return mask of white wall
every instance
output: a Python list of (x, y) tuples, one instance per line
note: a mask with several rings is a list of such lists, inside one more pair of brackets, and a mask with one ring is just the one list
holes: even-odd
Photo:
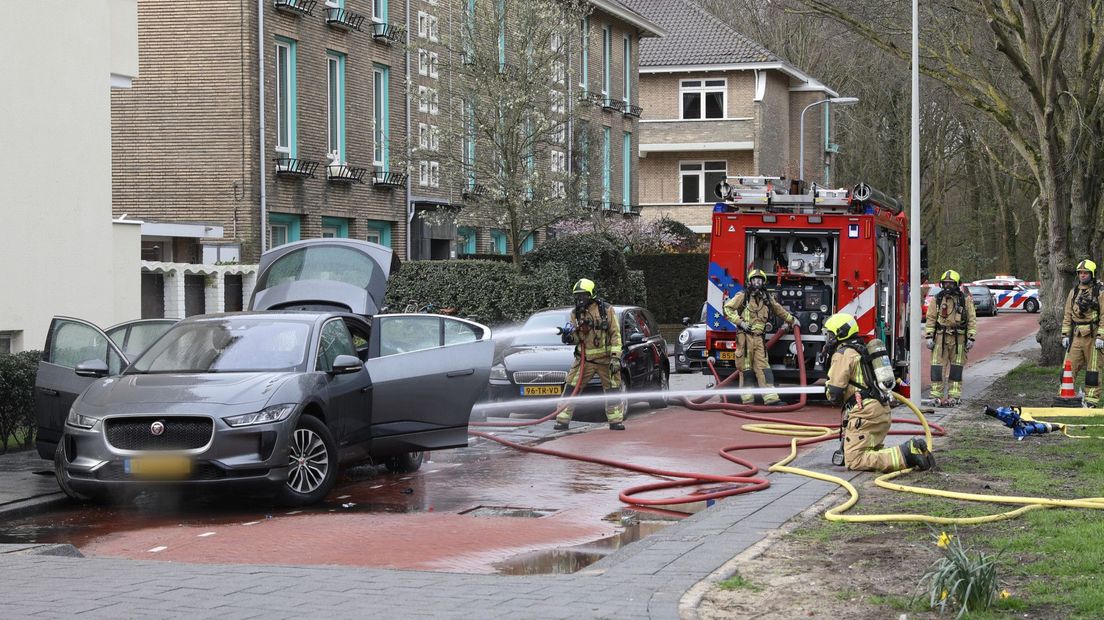
[[(128, 224), (115, 233), (111, 217), (111, 131), (110, 86), (113, 77), (134, 77), (137, 65), (136, 32), (123, 33), (119, 24), (136, 23), (137, 0), (43, 0), (32, 2), (0, 1), (0, 119), (0, 213), (3, 223), (3, 240), (0, 244), (0, 331), (20, 331), (14, 350), (42, 348), (52, 314), (76, 315), (104, 326), (138, 316), (140, 289), (139, 253)], [(114, 246), (117, 236), (127, 248)]]

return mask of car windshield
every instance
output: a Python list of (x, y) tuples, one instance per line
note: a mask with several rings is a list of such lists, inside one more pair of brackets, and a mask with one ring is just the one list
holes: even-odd
[(548, 312), (536, 314), (530, 317), (523, 326), (521, 335), (515, 340), (514, 344), (529, 346), (563, 346), (563, 343), (555, 328), (561, 327), (568, 322), (568, 312)]
[(353, 249), (339, 246), (317, 246), (304, 248), (287, 254), (272, 263), (261, 282), (257, 286), (257, 290), (264, 290), (290, 282), (316, 280), (325, 280), (339, 282), (367, 289), (377, 265), (370, 257)]
[(133, 363), (126, 373), (201, 373), (300, 370), (304, 368), (312, 324), (305, 322), (259, 318), (214, 319), (178, 324)]

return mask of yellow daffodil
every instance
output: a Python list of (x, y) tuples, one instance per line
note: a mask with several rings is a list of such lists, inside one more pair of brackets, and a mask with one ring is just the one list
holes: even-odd
[(999, 595), (1000, 599), (1005, 599), (1010, 598), (1011, 594), (1010, 592), (1006, 590), (1002, 590)]
[(942, 548), (946, 548), (949, 546), (953, 536), (948, 534), (945, 532), (941, 532), (937, 542), (937, 547)]
[(946, 599), (948, 595), (948, 591), (944, 590), (943, 590), (941, 594), (940, 601), (946, 600)]

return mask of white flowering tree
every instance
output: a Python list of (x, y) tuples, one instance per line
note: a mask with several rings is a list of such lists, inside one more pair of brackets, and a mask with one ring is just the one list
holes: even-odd
[(442, 43), (448, 48), (452, 121), (441, 128), (442, 181), (462, 188), (466, 213), (487, 224), (506, 231), (514, 264), (520, 266), (521, 250), (527, 238), (554, 223), (579, 214), (586, 208), (591, 177), (599, 170), (593, 163), (596, 140), (586, 122), (580, 122), (578, 104), (568, 100), (570, 77), (568, 73), (569, 42), (578, 47), (580, 20), (591, 10), (584, 0), (462, 0), (462, 17), (458, 29)]

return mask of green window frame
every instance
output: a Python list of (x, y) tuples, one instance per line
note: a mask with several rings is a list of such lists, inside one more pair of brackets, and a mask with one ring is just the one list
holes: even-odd
[(609, 127), (603, 127), (602, 148), (602, 203), (604, 209), (608, 209), (610, 205), (611, 183), (610, 173), (611, 157), (611, 131)]
[(631, 98), (631, 78), (632, 74), (631, 69), (632, 64), (631, 60), (632, 34), (625, 34), (623, 50), (624, 54), (623, 85), (623, 101), (630, 104)]
[(373, 120), (374, 134), (373, 165), (376, 170), (382, 172), (389, 172), (389, 137), (390, 133), (389, 118), (389, 67), (378, 64), (373, 64)]
[(611, 88), (611, 66), (612, 44), (612, 27), (608, 24), (603, 26), (602, 30), (603, 42), (603, 55), (602, 94), (609, 97)]
[(321, 219), (322, 227), (324, 230), (323, 235), (325, 238), (325, 229), (333, 229), (334, 233), (333, 237), (340, 238), (349, 238), (349, 220), (346, 218), (323, 216)]
[(492, 249), (492, 253), (502, 255), (508, 254), (507, 247), (507, 237), (505, 231), (498, 229), (493, 229), (491, 233)]
[(585, 17), (581, 20), (580, 29), (580, 53), (581, 59), (580, 84), (583, 94), (587, 93), (589, 89), (588, 80), (589, 82), (589, 17)]
[(631, 157), (632, 153), (631, 149), (632, 135), (630, 132), (624, 132), (623, 136), (622, 167), (622, 203), (627, 206), (631, 204)]
[[(378, 244), (391, 248), (392, 238), (392, 222), (380, 220), (365, 220), (365, 227), (368, 232), (368, 237), (375, 237), (379, 239)], [(368, 241), (373, 240), (369, 238)]]
[(521, 246), (521, 253), (525, 254), (534, 250), (535, 242), (534, 235), (531, 233), (527, 235)]
[(477, 253), (477, 228), (473, 227), (462, 226), (458, 228), (457, 255), (470, 255)]
[(338, 162), (346, 162), (345, 139), (346, 120), (345, 115), (345, 72), (346, 58), (344, 54), (328, 50), (326, 54), (327, 70), (327, 153), (337, 150)]
[[(386, 23), (388, 19), (388, 0), (373, 0), (372, 5), (372, 19), (377, 22)], [(343, 5), (344, 0), (341, 1)]]
[(275, 99), (277, 126), (275, 150), (292, 158), (297, 158), (297, 80), (296, 76), (297, 58), (297, 41), (284, 37), (276, 37), (275, 51), (276, 77), (276, 95)]
[(276, 247), (276, 244), (272, 244), (273, 226), (283, 227), (286, 232), (285, 244), (300, 240), (301, 236), (301, 225), (299, 216), (292, 214), (268, 213), (269, 227), (269, 233), (270, 247)]
[(505, 0), (498, 0), (497, 4), (498, 20), (498, 41), (499, 67), (500, 71), (504, 71), (506, 63), (506, 13)]

